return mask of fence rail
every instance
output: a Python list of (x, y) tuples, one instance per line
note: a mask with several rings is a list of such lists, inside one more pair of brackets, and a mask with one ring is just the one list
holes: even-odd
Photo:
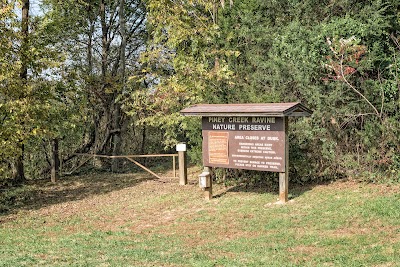
[[(88, 158), (84, 160), (77, 166), (70, 171), (68, 172), (64, 172), (63, 174), (71, 175), (73, 173), (88, 162), (88, 161), (97, 157), (98, 158), (107, 158), (111, 159), (122, 158), (126, 159), (131, 162), (158, 178), (162, 178), (148, 168), (133, 159), (136, 158), (145, 158), (166, 157), (172, 157), (173, 177), (176, 178), (176, 157), (180, 155), (178, 154), (161, 154), (139, 155), (117, 155), (113, 156), (97, 154), (85, 153), (75, 153), (72, 155), (83, 156), (87, 156)], [(62, 173), (62, 166), (60, 166), (60, 173)]]

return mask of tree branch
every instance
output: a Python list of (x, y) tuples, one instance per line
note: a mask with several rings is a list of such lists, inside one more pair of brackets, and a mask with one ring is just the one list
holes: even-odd
[(344, 55), (342, 53), (340, 61), (340, 71), (341, 77), (347, 86), (350, 88), (359, 95), (363, 99), (367, 102), (369, 106), (371, 106), (375, 113), (378, 117), (381, 121), (382, 120), (381, 116), (379, 112), (373, 104), (358, 90), (351, 84), (349, 82), (346, 78), (344, 74), (343, 67), (343, 59)]

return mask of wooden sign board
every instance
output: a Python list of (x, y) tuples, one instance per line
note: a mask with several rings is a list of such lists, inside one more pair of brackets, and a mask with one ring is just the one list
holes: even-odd
[[(180, 113), (186, 116), (202, 116), (203, 154), (203, 162), (205, 167), (202, 175), (208, 175), (210, 171), (210, 167), (216, 167), (255, 170), (262, 171), (279, 172), (279, 190), (280, 202), (284, 203), (288, 201), (289, 159), (289, 148), (287, 132), (288, 130), (288, 117), (310, 116), (312, 111), (300, 103), (296, 102), (290, 103), (260, 103), (238, 104), (199, 104), (183, 109)], [(205, 189), (207, 199), (210, 199), (212, 195), (212, 180), (210, 180), (210, 187)]]
[(204, 166), (265, 171), (278, 172), (285, 172), (285, 125), (283, 117), (202, 117), (203, 147), (203, 160)]

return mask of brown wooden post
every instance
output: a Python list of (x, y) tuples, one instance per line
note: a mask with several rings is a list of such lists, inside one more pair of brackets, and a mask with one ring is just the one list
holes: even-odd
[(177, 144), (176, 149), (178, 151), (179, 177), (179, 184), (181, 185), (185, 185), (188, 183), (187, 178), (187, 163), (186, 148), (186, 144), (184, 143), (179, 143), (181, 144)]
[(211, 200), (213, 195), (212, 192), (212, 183), (211, 168), (209, 167), (204, 167), (203, 173), (204, 172), (208, 172), (209, 174), (209, 187), (205, 188), (204, 189), (204, 196), (206, 200)]
[(173, 178), (176, 178), (176, 161), (175, 156), (176, 155), (172, 156), (173, 160), (173, 165), (172, 163), (173, 167)]
[(51, 182), (55, 183), (58, 178), (59, 174), (59, 163), (60, 163), (58, 151), (58, 139), (56, 138), (52, 140), (52, 159), (51, 178)]
[(288, 117), (284, 116), (285, 134), (285, 172), (279, 173), (279, 202), (284, 203), (288, 202), (288, 192), (289, 172), (289, 148), (288, 127)]
[(61, 152), (59, 159), (60, 159), (59, 174), (59, 176), (62, 176), (63, 168), (63, 156)]

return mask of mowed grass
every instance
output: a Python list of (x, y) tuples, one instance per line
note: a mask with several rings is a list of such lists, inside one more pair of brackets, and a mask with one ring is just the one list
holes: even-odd
[(159, 180), (143, 174), (106, 174), (64, 178), (55, 185), (43, 182), (26, 186), (24, 190), (17, 189), (25, 194), (25, 198), (9, 209), (7, 214), (0, 215), (0, 266), (400, 266), (400, 190), (398, 185), (370, 185), (348, 181), (314, 186), (290, 188), (292, 200), (285, 205), (276, 205), (277, 192), (264, 188), (225, 187), (217, 184), (214, 189), (215, 198), (211, 201), (205, 201), (197, 183), (198, 170), (192, 168), (189, 175), (190, 185), (178, 186), (178, 179), (166, 178)]

